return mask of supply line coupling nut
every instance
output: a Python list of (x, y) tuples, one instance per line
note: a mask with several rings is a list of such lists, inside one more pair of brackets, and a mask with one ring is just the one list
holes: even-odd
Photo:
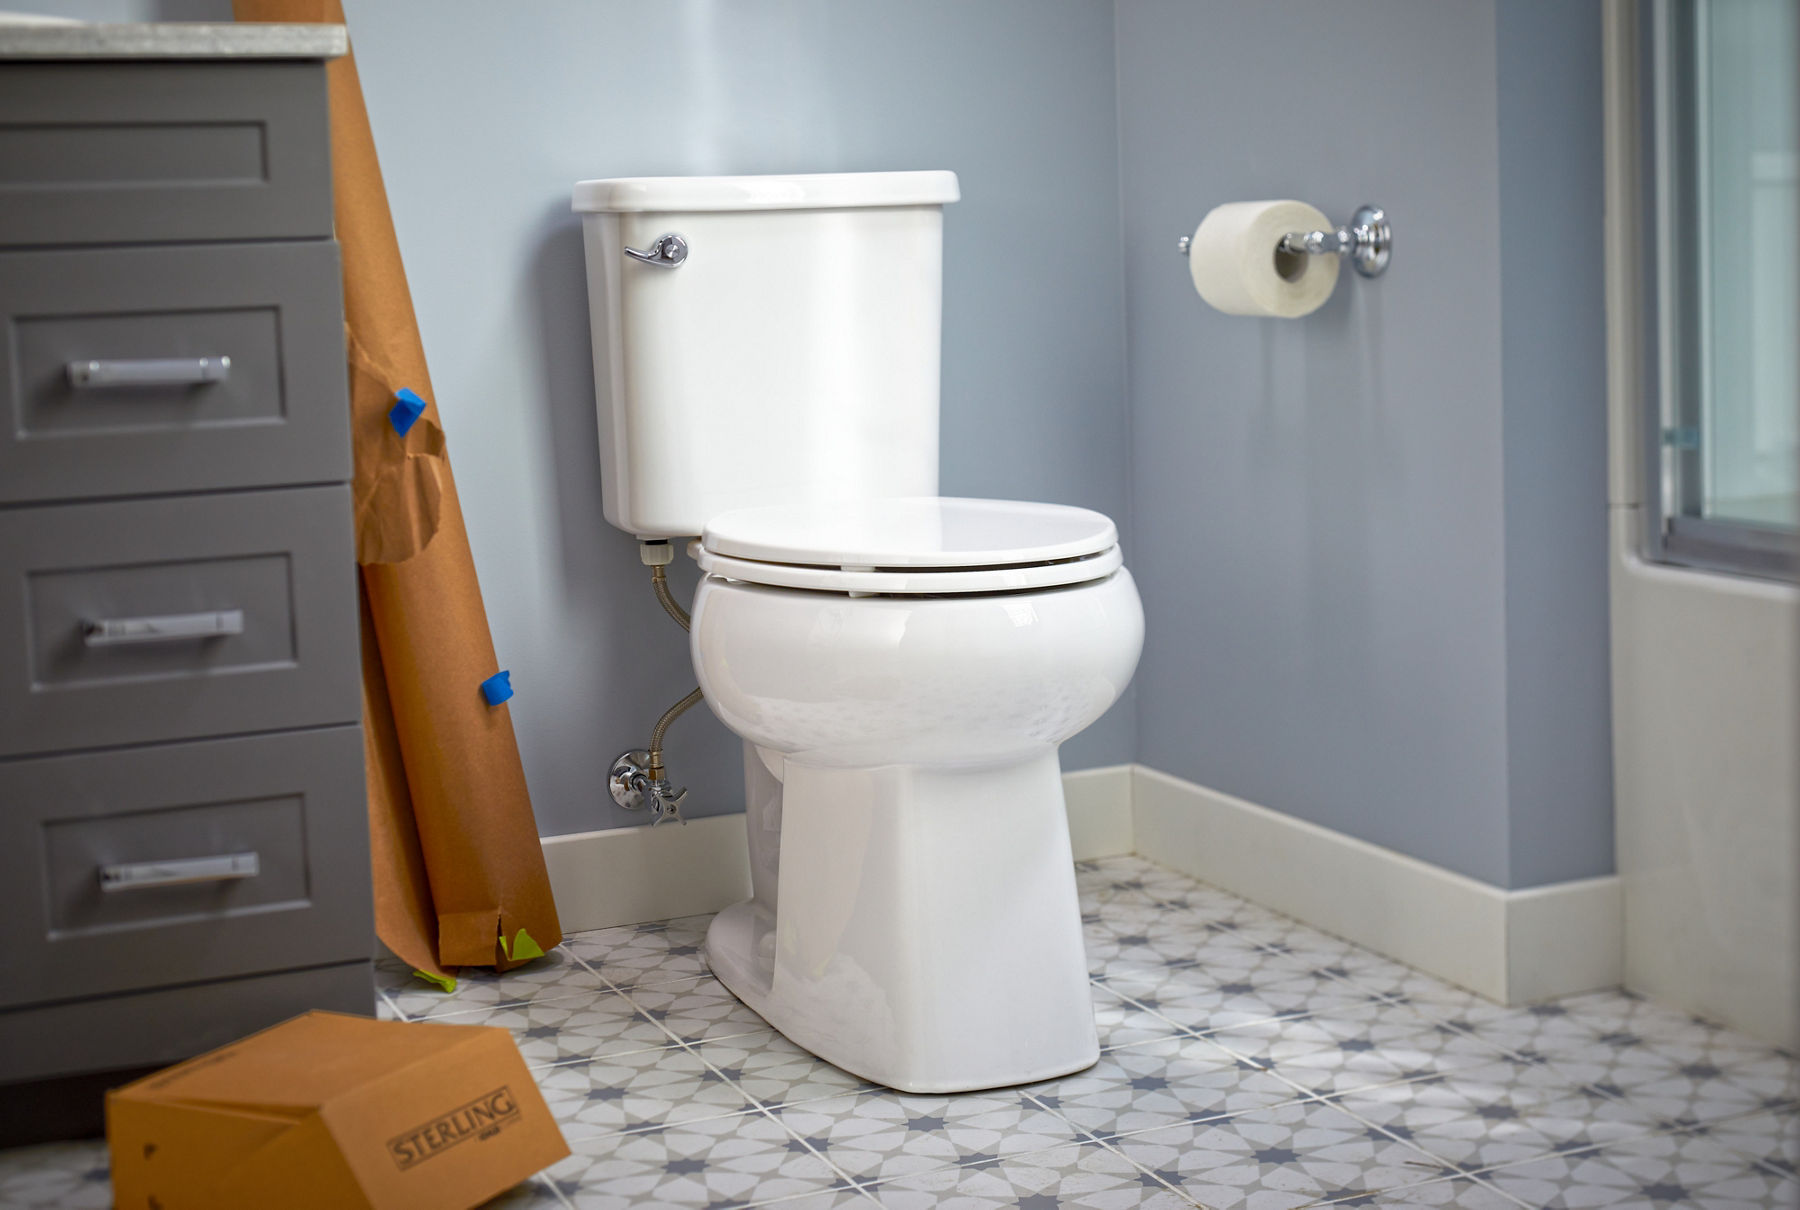
[(647, 566), (664, 566), (673, 562), (674, 550), (671, 541), (663, 540), (640, 540), (640, 561)]

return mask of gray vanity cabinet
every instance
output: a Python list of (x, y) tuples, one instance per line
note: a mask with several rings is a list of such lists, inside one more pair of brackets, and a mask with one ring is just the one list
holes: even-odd
[(0, 1144), (93, 1129), (106, 1080), (180, 1059), (311, 1008), (371, 1013), (372, 911), (360, 717), (360, 665), (339, 255), (332, 229), (324, 60), (343, 49), (338, 27), (95, 27), (89, 32), (0, 31), (0, 819)]

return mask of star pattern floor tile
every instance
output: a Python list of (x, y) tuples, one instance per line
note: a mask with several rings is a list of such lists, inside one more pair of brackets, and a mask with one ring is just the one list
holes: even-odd
[(948, 1167), (989, 1163), (1008, 1155), (1045, 1150), (1081, 1141), (1081, 1131), (1067, 1119), (1012, 1089), (994, 1092), (948, 1096), (916, 1096), (879, 1092), (806, 1103), (776, 1111), (781, 1122), (851, 1179), (866, 1184)]
[(1643, 1111), (1589, 1089), (1551, 1083), (1508, 1081), (1507, 1076), (1536, 1074), (1514, 1062), (1503, 1062), (1407, 1085), (1389, 1085), (1334, 1098), (1337, 1107), (1469, 1173), (1550, 1154), (1578, 1151), (1649, 1134), (1656, 1126)]
[(1496, 1187), (1528, 1205), (1546, 1210), (1572, 1210), (1605, 1207), (1635, 1210), (1671, 1210), (1676, 1207), (1698, 1210), (1791, 1210), (1800, 1203), (1800, 1185), (1738, 1156), (1703, 1135), (1676, 1132), (1656, 1135), (1589, 1152), (1543, 1158), (1502, 1168), (1487, 1175)]
[(767, 1028), (755, 1032), (699, 1043), (692, 1048), (700, 1058), (762, 1106), (770, 1108), (812, 1101), (845, 1094), (876, 1091), (878, 1087), (811, 1055), (775, 1031)]
[(617, 987), (646, 986), (710, 974), (703, 952), (704, 938), (711, 916), (695, 916), (602, 930), (576, 935), (565, 941), (565, 947)]
[(1790, 1106), (1779, 1110), (1765, 1110), (1711, 1124), (1703, 1129), (1717, 1142), (1737, 1153), (1760, 1163), (1770, 1170), (1788, 1177), (1800, 1177), (1800, 1113)]
[(0, 1206), (25, 1210), (104, 1210), (112, 1205), (107, 1153), (104, 1142), (89, 1140), (45, 1144), (0, 1151)]
[(1087, 1071), (1025, 1088), (1026, 1094), (1095, 1138), (1108, 1138), (1201, 1119), (1223, 1117), (1296, 1099), (1299, 1094), (1291, 1084), (1199, 1037), (1175, 1037), (1103, 1053), (1098, 1063)]
[(1367, 1002), (1354, 1005), (1333, 1005), (1306, 1017), (1289, 1021), (1253, 1023), (1211, 1035), (1220, 1046), (1271, 1067), (1279, 1075), (1313, 1091), (1330, 1094), (1441, 1075), (1495, 1061), (1499, 1056), (1481, 1041), (1399, 1005)]
[(1190, 1123), (1122, 1138), (1116, 1147), (1126, 1158), (1174, 1183), (1187, 1196), (1210, 1210), (1280, 1210), (1417, 1183), (1441, 1172), (1430, 1158), (1326, 1103), (1308, 1100), (1222, 1119)]
[(639, 1009), (685, 1044), (758, 1033), (768, 1028), (762, 1018), (735, 998), (720, 982), (710, 976), (632, 988), (629, 996)]
[[(1606, 991), (1510, 1009), (1137, 857), (1079, 863), (1076, 872), (1102, 1056), (1092, 1069), (1026, 1087), (940, 1097), (900, 1096), (817, 1059), (772, 1029), (712, 977), (704, 957), (705, 916), (575, 934), (547, 958), (502, 975), (463, 971), (449, 994), (424, 982), (390, 954), (375, 963), (381, 1016), (498, 1026), (511, 1030), (574, 1154), (489, 1204), (507, 1210), (609, 1210), (626, 1207), (889, 1207), (1279, 1210), (1302, 1207), (1446, 1207), (1467, 1210), (1800, 1210), (1800, 1070), (1792, 1056), (1627, 992)], [(104, 1142), (82, 1141), (0, 1151), (0, 1208), (101, 1210), (111, 1202)]]
[(1518, 1210), (1518, 1203), (1489, 1184), (1476, 1178), (1457, 1177), (1364, 1194), (1324, 1204), (1342, 1208), (1372, 1208), (1376, 1210), (1423, 1210), (1427, 1208), (1444, 1208), (1448, 1210)]
[(1101, 1047), (1105, 1050), (1166, 1038), (1184, 1033), (1181, 1027), (1135, 1000), (1128, 998), (1105, 982), (1097, 980), (1093, 985), (1095, 1019)]
[(407, 1019), (466, 1018), (468, 1013), (533, 1001), (594, 996), (607, 988), (601, 977), (562, 946), (533, 962), (500, 974), (480, 968), (463, 968), (458, 972), (454, 991), (448, 993), (414, 976), (409, 983), (388, 990), (386, 995), (396, 1010)]
[(658, 1127), (741, 1113), (754, 1107), (746, 1093), (689, 1049), (678, 1047), (665, 1051), (644, 1051), (553, 1067), (536, 1073), (538, 1086), (568, 1138)]
[(877, 1186), (873, 1191), (876, 1202), (893, 1210), (921, 1210), (938, 1207), (954, 1207), (958, 1210), (1056, 1210), (1063, 1207), (1087, 1207), (1096, 1210), (1187, 1210), (1192, 1204), (1162, 1181), (1146, 1173), (1116, 1153), (1100, 1147), (1068, 1146), (975, 1166), (946, 1169)]
[[(481, 1015), (478, 1023), (508, 1028), (528, 1064), (534, 1067), (587, 1060), (675, 1046), (678, 1040), (619, 991), (606, 991), (589, 996), (528, 1002), (491, 1009)], [(460, 1020), (459, 1015), (431, 1019)]]
[(757, 1112), (684, 1124), (641, 1133), (570, 1140), (572, 1155), (546, 1171), (553, 1186), (577, 1210), (624, 1210), (629, 1207), (688, 1207), (704, 1210), (786, 1199), (851, 1187), (845, 1179), (812, 1150), (765, 1113)]

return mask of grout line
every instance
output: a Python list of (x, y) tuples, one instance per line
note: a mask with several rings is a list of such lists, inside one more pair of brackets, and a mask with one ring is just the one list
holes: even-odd
[(622, 982), (605, 975), (596, 968), (591, 968), (603, 978), (607, 978), (611, 986), (620, 991), (636, 989), (647, 990), (658, 987), (666, 987), (673, 984), (691, 980), (698, 981), (717, 978), (708, 971), (692, 972), (660, 978), (652, 976)]
[[(757, 1104), (756, 1111), (772, 1121), (793, 1140), (798, 1142), (812, 1155), (825, 1165), (827, 1169), (841, 1179), (850, 1189), (867, 1196), (865, 1185), (842, 1168), (774, 1112)], [(816, 1195), (819, 1191), (815, 1191), (812, 1195)]]
[(1094, 1137), (1090, 1132), (1089, 1137), (1092, 1143), (1155, 1180), (1185, 1202), (1202, 1210), (1207, 1210), (1198, 1200), (1186, 1193), (1184, 1189), (1170, 1181), (1162, 1172), (1149, 1168), (1138, 1162), (1107, 1140)]
[(546, 1176), (541, 1180), (541, 1185), (548, 1190), (556, 1200), (558, 1204), (570, 1210), (576, 1210), (573, 1204), (562, 1190), (557, 1182)]
[(619, 1128), (584, 1129), (571, 1137), (567, 1132), (583, 1124), (558, 1121), (559, 1128), (564, 1130), (565, 1140), (571, 1142), (587, 1142), (600, 1139), (617, 1139), (622, 1141), (635, 1136), (646, 1135), (715, 1123), (733, 1118), (751, 1117), (759, 1107), (752, 1104), (736, 1108), (673, 1121), (655, 1122), (635, 1122)]
[(455, 1023), (454, 1018), (469, 1016), (479, 1013), (488, 1014), (540, 1004), (558, 1003), (592, 996), (596, 988), (564, 994), (516, 999), (508, 999), (492, 1003), (474, 1004), (449, 1010), (410, 1014), (406, 1019), (413, 1022), (425, 1021)]
[(630, 1050), (612, 1051), (545, 1062), (527, 1062), (527, 1068), (533, 1072), (550, 1072), (562, 1068), (636, 1056), (646, 1053), (678, 1049), (680, 1044), (665, 1042), (658, 1044), (646, 1044)]
[(394, 1014), (394, 1019), (405, 1023), (411, 1019), (398, 1005), (389, 994), (387, 989), (378, 987), (376, 990), (379, 998), (390, 1012)]
[(849, 1186), (838, 1186), (825, 1190), (817, 1190), (787, 1195), (768, 1201), (740, 1203), (727, 1203), (739, 1210), (760, 1210), (764, 1207), (779, 1207), (804, 1200), (820, 1197), (828, 1193), (847, 1193), (878, 1205), (878, 1201), (868, 1189), (860, 1185), (853, 1184)]
[(1356, 1203), (1367, 1197), (1407, 1192), (1460, 1181), (1466, 1181), (1497, 1196), (1507, 1203), (1530, 1210), (1543, 1210), (1522, 1201), (1482, 1178), (1461, 1174), (1457, 1174), (1399, 1186), (1392, 1186), (1362, 1194), (1353, 1194), (1330, 1201), (1316, 1201), (1302, 1206), (1297, 1210), (1326, 1210), (1330, 1207)]
[[(640, 1017), (651, 1022), (669, 1038), (674, 1046), (693, 1054), (710, 1070), (717, 1072), (695, 1049), (698, 1042), (725, 1039), (701, 1039), (692, 1044), (673, 1030), (660, 1018), (646, 1010), (632, 995), (630, 990), (617, 984), (595, 967), (576, 955), (571, 955), (580, 964), (602, 982), (606, 989), (621, 996)], [(650, 990), (633, 983), (633, 989)], [(671, 1049), (666, 1046), (652, 1049)], [(726, 1035), (730, 1036), (745, 1036), (743, 1035)]]
[[(797, 1141), (853, 1190), (867, 1197), (864, 1186), (798, 1133), (773, 1110), (782, 1106), (769, 1106), (743, 1086), (741, 1081), (728, 1076), (698, 1049), (704, 1042), (729, 1040), (725, 1038), (702, 1039), (692, 1044), (676, 1035), (658, 1019), (655, 1023), (674, 1039), (679, 1047), (696, 1057), (707, 1071), (745, 1098), (751, 1113), (759, 1113), (773, 1122), (793, 1140)], [(629, 995), (608, 980), (608, 985), (623, 995), (641, 1015), (649, 1016)], [(753, 1031), (729, 1037), (744, 1037)], [(800, 1196), (816, 1196), (819, 1191), (814, 1192)], [(801, 1104), (806, 1102), (785, 1102), (782, 1104)]]
[[(1515, 1164), (1537, 1162), (1553, 1155), (1579, 1155), (1599, 1148), (1602, 1144), (1560, 1152), (1552, 1150), (1524, 1159), (1505, 1162), (1501, 1164), (1466, 1166), (1438, 1155), (1417, 1140), (1397, 1135), (1379, 1123), (1357, 1113), (1337, 1100), (1325, 1100), (1331, 1107), (1355, 1121), (1425, 1156), (1442, 1170), (1443, 1179), (1474, 1178), (1478, 1173)], [(1357, 1095), (1349, 1092), (1343, 1096)]]
[[(1103, 1138), (1070, 1118), (1056, 1106), (1047, 1105), (1031, 1093), (1023, 1093), (1024, 1097), (1042, 1111), (1047, 1112), (1066, 1122), (1082, 1136), (1077, 1145), (1094, 1145), (1116, 1156), (1139, 1171), (1151, 1177), (1184, 1201), (1205, 1210), (1199, 1202), (1173, 1183), (1162, 1173), (1146, 1167), (1112, 1144), (1113, 1140), (1131, 1136), (1123, 1134)], [(1167, 1123), (1154, 1129), (1162, 1129), (1184, 1123)]]

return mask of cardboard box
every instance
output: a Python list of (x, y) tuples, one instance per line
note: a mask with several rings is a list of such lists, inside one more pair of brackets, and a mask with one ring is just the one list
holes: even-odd
[(281, 1210), (287, 1208), (464, 1210), (481, 1204), (570, 1152), (508, 1031), (495, 1027), (385, 1021), (313, 1011), (115, 1090), (107, 1097), (107, 1127), (116, 1210)]

